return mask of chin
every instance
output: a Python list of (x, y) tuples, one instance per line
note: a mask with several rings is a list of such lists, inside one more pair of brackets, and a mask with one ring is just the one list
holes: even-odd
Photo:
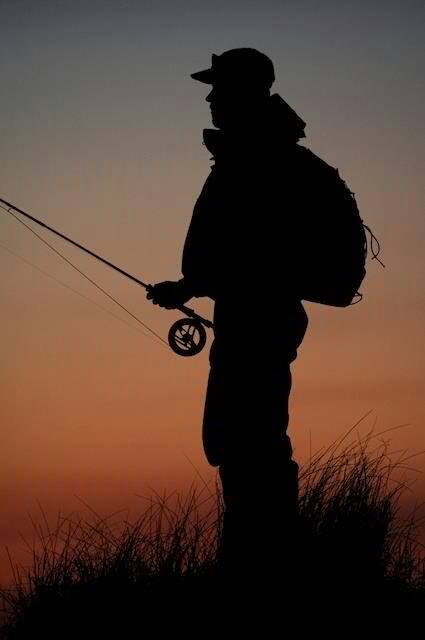
[(223, 124), (220, 120), (220, 119), (213, 115), (212, 116), (212, 122), (213, 126), (219, 129), (222, 128)]

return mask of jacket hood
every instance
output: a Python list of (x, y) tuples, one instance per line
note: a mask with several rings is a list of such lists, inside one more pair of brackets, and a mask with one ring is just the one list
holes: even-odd
[(242, 131), (242, 138), (240, 132), (234, 135), (219, 129), (214, 129), (208, 128), (203, 130), (203, 141), (208, 150), (215, 156), (226, 150), (233, 139), (240, 144), (245, 141), (252, 142), (256, 141), (266, 143), (288, 144), (288, 142), (295, 144), (300, 139), (306, 137), (304, 131), (306, 124), (302, 119), (278, 93), (270, 95), (268, 110), (266, 117), (258, 127), (254, 125), (247, 130)]

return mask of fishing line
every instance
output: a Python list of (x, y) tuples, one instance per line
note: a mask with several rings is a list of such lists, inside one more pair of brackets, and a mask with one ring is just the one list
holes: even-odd
[[(0, 207), (14, 217), (15, 219), (32, 233), (55, 253), (80, 274), (115, 303), (129, 315), (145, 328), (164, 344), (168, 348), (168, 343), (158, 334), (136, 316), (96, 282), (75, 265), (28, 225), (24, 222), (9, 209), (6, 209), (0, 202)], [(77, 243), (73, 243), (77, 246)]]
[[(79, 273), (90, 282), (140, 324), (144, 327), (163, 344), (167, 345), (166, 341), (93, 280), (50, 244), (41, 236), (14, 214), (12, 210), (54, 234), (134, 282), (143, 287), (150, 293), (153, 289), (153, 285), (148, 284), (117, 266), (105, 258), (101, 256), (57, 230), (0, 197), (0, 207), (11, 215)], [(182, 356), (193, 356), (200, 352), (206, 344), (207, 336), (205, 327), (214, 329), (213, 322), (200, 316), (192, 309), (183, 304), (173, 307), (166, 307), (175, 309), (183, 313), (186, 317), (174, 322), (168, 333), (168, 344), (175, 353)]]
[(123, 318), (115, 314), (95, 301), (54, 276), (10, 249), (1, 243), (0, 248), (29, 266), (43, 275), (53, 280), (63, 287), (71, 291), (80, 297), (86, 300), (106, 313), (132, 329), (143, 335), (152, 339), (149, 334), (128, 322)]

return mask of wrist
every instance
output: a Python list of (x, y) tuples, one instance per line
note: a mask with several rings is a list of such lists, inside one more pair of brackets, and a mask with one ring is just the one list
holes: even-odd
[(183, 294), (188, 296), (188, 298), (194, 297), (195, 295), (193, 288), (193, 287), (188, 280), (184, 277), (177, 282), (177, 283), (180, 287)]

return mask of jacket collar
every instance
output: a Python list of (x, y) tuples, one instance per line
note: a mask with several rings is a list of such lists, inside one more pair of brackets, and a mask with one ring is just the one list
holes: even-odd
[(233, 150), (240, 152), (242, 147), (249, 147), (253, 148), (288, 145), (288, 143), (295, 144), (301, 138), (305, 137), (304, 129), (306, 124), (301, 118), (283, 99), (279, 94), (274, 94), (270, 96), (269, 113), (265, 123), (258, 127), (253, 127), (234, 134), (217, 129), (207, 128), (203, 130), (203, 140), (206, 147), (215, 158), (231, 154)]

